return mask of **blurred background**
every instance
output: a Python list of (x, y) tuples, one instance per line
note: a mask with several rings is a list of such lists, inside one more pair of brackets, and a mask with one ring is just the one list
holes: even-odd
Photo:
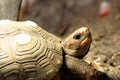
[[(89, 27), (92, 33), (93, 41), (91, 48), (88, 55), (86, 56), (86, 60), (90, 62), (92, 61), (92, 58), (99, 55), (99, 57), (104, 63), (108, 63), (111, 67), (114, 67), (114, 70), (120, 72), (120, 0), (23, 0), (19, 19), (22, 20), (30, 20), (34, 21), (38, 24), (43, 28), (49, 32), (61, 37), (64, 37), (72, 32), (76, 29), (82, 26), (86, 26)], [(116, 56), (113, 55), (118, 55)]]

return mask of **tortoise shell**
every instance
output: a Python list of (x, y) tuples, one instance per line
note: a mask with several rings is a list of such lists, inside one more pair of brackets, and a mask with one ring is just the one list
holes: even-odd
[(6, 20), (0, 20), (0, 80), (49, 80), (55, 76), (59, 70), (62, 64), (62, 54), (61, 39), (60, 39), (53, 35), (45, 31), (41, 28), (35, 23), (31, 21), (27, 21), (21, 22)]

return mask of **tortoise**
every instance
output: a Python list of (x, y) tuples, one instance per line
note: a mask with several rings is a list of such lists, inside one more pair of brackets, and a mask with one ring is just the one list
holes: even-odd
[[(4, 20), (0, 20), (0, 80), (51, 80), (55, 79), (57, 75), (58, 75), (61, 68), (66, 64), (66, 65), (69, 69), (78, 71), (79, 73), (79, 67), (83, 66), (80, 64), (85, 64), (81, 58), (82, 58), (88, 53), (92, 40), (91, 34), (89, 29), (86, 27), (82, 27), (78, 29), (70, 35), (64, 39), (63, 40), (46, 31), (36, 24), (35, 22), (31, 21), (18, 21)], [(78, 59), (78, 63), (77, 61)]]

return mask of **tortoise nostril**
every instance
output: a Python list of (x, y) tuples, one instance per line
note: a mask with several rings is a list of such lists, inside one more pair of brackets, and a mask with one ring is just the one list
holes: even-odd
[(88, 29), (86, 29), (85, 32), (88, 32)]
[(89, 33), (89, 29), (88, 28), (84, 31), (87, 33)]

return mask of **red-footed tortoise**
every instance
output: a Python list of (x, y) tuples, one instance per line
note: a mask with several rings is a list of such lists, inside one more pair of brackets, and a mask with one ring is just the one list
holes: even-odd
[(79, 67), (83, 65), (80, 64), (88, 64), (84, 62), (80, 63), (76, 58), (81, 58), (85, 56), (88, 51), (92, 40), (90, 31), (89, 30), (87, 27), (83, 27), (77, 30), (65, 39), (63, 41), (57, 37), (47, 32), (41, 28), (35, 23), (31, 21), (25, 21), (21, 22), (6, 20), (0, 20), (0, 80), (50, 80), (54, 78), (59, 72), (63, 65), (66, 65), (69, 69), (74, 70), (79, 72)]

